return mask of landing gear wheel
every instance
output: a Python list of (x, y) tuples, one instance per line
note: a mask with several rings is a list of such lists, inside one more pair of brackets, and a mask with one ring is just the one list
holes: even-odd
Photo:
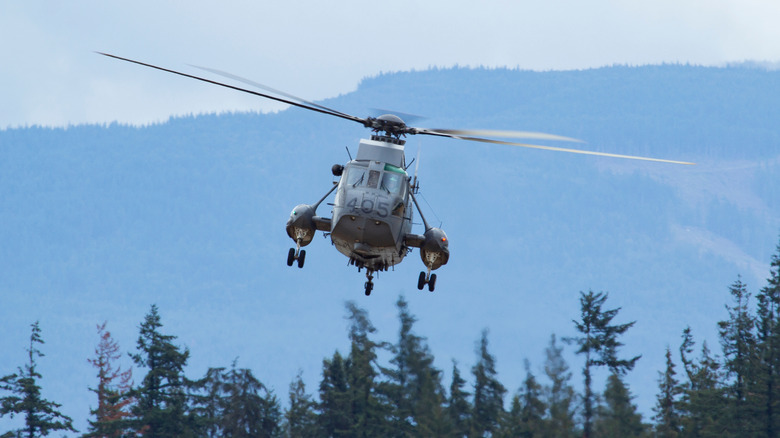
[(290, 248), (288, 254), (287, 260), (287, 264), (288, 266), (292, 266), (295, 258), (295, 250), (294, 248)]
[(373, 270), (368, 270), (367, 268), (366, 276), (367, 280), (365, 283), (365, 296), (369, 296), (373, 288)]
[(433, 292), (435, 287), (436, 279), (436, 274), (431, 274), (430, 278), (428, 282), (428, 288), (430, 292)]
[(306, 252), (305, 250), (301, 250), (299, 255), (298, 258), (297, 263), (299, 268), (303, 268), (306, 254)]
[(420, 272), (419, 279), (418, 277), (418, 282), (417, 286), (419, 290), (422, 290), (424, 288), (426, 281), (426, 276), (425, 272)]

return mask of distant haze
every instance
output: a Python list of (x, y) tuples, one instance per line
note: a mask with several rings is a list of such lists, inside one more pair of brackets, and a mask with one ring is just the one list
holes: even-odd
[(0, 80), (0, 127), (41, 125), (48, 126), (117, 122), (137, 124), (165, 121), (169, 116), (232, 111), (268, 111), (280, 108), (256, 99), (110, 60), (92, 53), (99, 50), (179, 69), (193, 63), (229, 71), (312, 100), (337, 96), (354, 90), (361, 79), (382, 73), (457, 66), (522, 68), (541, 71), (596, 68), (601, 66), (673, 63), (716, 66), (748, 60), (773, 63), (780, 61), (780, 4), (766, 1), (700, 0), (633, 2), (564, 0), (548, 2), (510, 1), (396, 1), (391, 4), (350, 0), (332, 4), (309, 0), (288, 2), (225, 1), (218, 4), (204, 1), (137, 1), (126, 3), (80, 0), (64, 3), (4, 2), (0, 10), (0, 39), (5, 42)]

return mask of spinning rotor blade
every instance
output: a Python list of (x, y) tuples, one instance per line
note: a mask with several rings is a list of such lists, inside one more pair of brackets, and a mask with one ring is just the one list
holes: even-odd
[[(451, 135), (446, 134), (440, 131), (434, 131), (429, 135), (435, 135), (464, 140), (494, 144), (517, 146), (529, 148), (580, 154), (618, 158), (630, 159), (648, 161), (687, 165), (693, 165), (696, 163), (646, 157), (617, 154), (575, 149), (520, 143), (474, 137)], [(420, 134), (429, 134), (423, 130)]]
[[(206, 71), (250, 85), (277, 95), (282, 96), (287, 98), (309, 106), (314, 107), (338, 116), (349, 119), (360, 119), (358, 118), (341, 112), (306, 100), (290, 94), (256, 82), (227, 72), (216, 69), (194, 65), (190, 66)], [(363, 123), (361, 118), (359, 123)]]
[[(105, 56), (124, 61), (167, 72), (212, 84), (258, 96), (317, 112), (331, 115), (356, 122), (366, 125), (366, 120), (358, 117), (339, 112), (323, 106), (319, 105), (312, 106), (310, 103), (298, 98), (291, 100), (295, 96), (284, 95), (290, 97), (287, 99), (242, 88), (185, 73), (122, 57), (102, 52), (95, 52)], [(260, 88), (267, 88), (263, 86)]]
[(194, 66), (194, 67), (244, 83), (265, 90), (272, 94), (262, 93), (189, 74), (102, 52), (95, 52), (105, 56), (193, 79), (261, 97), (298, 107), (356, 122), (377, 132), (384, 132), (386, 136), (391, 136), (398, 138), (404, 135), (412, 135), (419, 134), (451, 138), (486, 143), (508, 145), (547, 150), (599, 156), (690, 165), (695, 163), (653, 158), (599, 152), (513, 142), (489, 139), (484, 137), (515, 138), (528, 138), (538, 140), (545, 140), (579, 142), (583, 141), (577, 139), (550, 134), (535, 132), (484, 130), (431, 129), (408, 127), (401, 118), (396, 115), (390, 114), (377, 117), (361, 118), (332, 109), (229, 73), (214, 69)]
[(464, 137), (464, 136), (471, 137), (488, 137), (511, 138), (524, 138), (541, 140), (566, 141), (584, 143), (583, 141), (578, 139), (551, 134), (538, 132), (516, 131), (492, 130), (468, 130), (446, 129), (425, 129), (423, 134), (434, 133), (444, 134), (445, 136)]

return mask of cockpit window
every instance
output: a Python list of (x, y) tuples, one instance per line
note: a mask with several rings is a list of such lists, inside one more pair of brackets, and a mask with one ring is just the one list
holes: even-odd
[(386, 164), (384, 171), (369, 169), (360, 165), (348, 165), (345, 171), (345, 181), (347, 185), (354, 187), (365, 187), (373, 189), (379, 189), (389, 194), (402, 195), (405, 193), (405, 187), (404, 180), (407, 176), (404, 170), (400, 168)]
[(383, 176), (381, 188), (389, 193), (394, 194), (399, 193), (401, 188), (401, 181), (402, 177), (401, 174), (394, 172), (385, 172)]
[(347, 184), (354, 186), (358, 186), (362, 185), (365, 181), (365, 174), (367, 170), (366, 168), (352, 166), (348, 168), (347, 177)]

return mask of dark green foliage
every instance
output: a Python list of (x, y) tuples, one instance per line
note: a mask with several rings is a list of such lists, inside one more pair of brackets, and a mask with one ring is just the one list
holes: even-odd
[(352, 427), (351, 402), (347, 384), (345, 366), (343, 358), (337, 350), (332, 358), (323, 360), (323, 375), (319, 389), (320, 402), (317, 407), (318, 415), (317, 422), (322, 432), (325, 437), (349, 437)]
[(683, 331), (683, 341), (680, 348), (681, 358), (688, 380), (684, 386), (683, 398), (680, 405), (683, 412), (682, 427), (683, 436), (689, 437), (722, 437), (727, 425), (725, 418), (725, 400), (720, 365), (712, 355), (705, 342), (703, 343), (699, 360), (691, 358), (695, 344), (689, 327)]
[(434, 357), (430, 352), (424, 338), (413, 333), (413, 326), (416, 319), (409, 311), (407, 301), (401, 296), (396, 303), (399, 313), (400, 328), (398, 342), (391, 347), (395, 355), (390, 361), (391, 367), (382, 369), (388, 380), (380, 385), (381, 391), (390, 404), (390, 427), (394, 436), (441, 436), (447, 433), (447, 425), (442, 407), (445, 397), (440, 378), (441, 372), (433, 366)]
[(162, 325), (156, 305), (152, 305), (141, 326), (137, 346), (138, 353), (130, 355), (138, 368), (147, 370), (141, 384), (130, 393), (138, 400), (133, 410), (135, 429), (141, 431), (145, 438), (178, 436), (183, 437), (198, 435), (197, 419), (190, 410), (188, 390), (192, 383), (184, 376), (183, 371), (189, 356), (189, 351), (173, 344), (175, 336), (165, 335), (160, 332)]
[(358, 437), (386, 436), (388, 428), (388, 407), (377, 394), (378, 374), (376, 363), (377, 357), (377, 350), (383, 346), (370, 339), (369, 335), (377, 331), (368, 319), (367, 311), (358, 307), (354, 302), (348, 302), (346, 306), (350, 323), (349, 336), (351, 343), (350, 353), (345, 364), (347, 387), (351, 409), (351, 435)]
[(632, 369), (640, 356), (629, 359), (618, 359), (617, 351), (623, 344), (618, 341), (618, 336), (626, 332), (635, 322), (610, 326), (612, 319), (616, 316), (620, 309), (603, 310), (602, 307), (608, 297), (607, 293), (589, 291), (588, 293), (580, 292), (581, 321), (574, 321), (576, 329), (580, 333), (580, 337), (567, 338), (566, 340), (579, 346), (577, 354), (585, 354), (585, 363), (583, 371), (585, 391), (584, 398), (584, 438), (590, 438), (592, 430), (593, 410), (593, 400), (591, 366), (607, 366), (613, 374), (622, 374)]
[(725, 387), (728, 406), (726, 412), (729, 417), (726, 421), (734, 436), (743, 435), (754, 435), (759, 432), (755, 427), (756, 406), (752, 397), (747, 397), (757, 389), (756, 380), (756, 373), (759, 360), (757, 349), (758, 345), (755, 331), (756, 319), (751, 313), (748, 305), (750, 296), (744, 283), (738, 278), (736, 282), (729, 287), (733, 302), (732, 306), (726, 306), (730, 319), (718, 323), (721, 345), (724, 356), (724, 368), (727, 387)]
[(452, 377), (452, 381), (450, 385), (449, 397), (445, 411), (447, 417), (452, 428), (451, 436), (460, 438), (468, 436), (472, 419), (472, 407), (469, 401), (470, 394), (464, 389), (466, 382), (461, 376), (456, 362), (453, 359)]
[(680, 399), (683, 389), (676, 377), (675, 366), (672, 357), (671, 349), (667, 348), (666, 355), (666, 368), (664, 372), (659, 372), (659, 392), (654, 410), (656, 415), (652, 418), (656, 421), (655, 432), (657, 437), (662, 438), (676, 438), (680, 436), (681, 430), (681, 424)]
[(210, 437), (274, 437), (281, 436), (281, 409), (278, 399), (247, 369), (237, 369), (235, 360), (228, 372), (223, 368), (210, 368), (203, 379), (192, 386), (201, 391), (195, 398), (193, 412), (198, 415), (197, 422), (204, 430), (205, 434)]
[(646, 436), (647, 427), (642, 422), (642, 416), (637, 412), (637, 408), (632, 402), (633, 397), (618, 373), (611, 373), (608, 379), (606, 389), (603, 396), (604, 402), (598, 409), (595, 425), (595, 436), (607, 438), (640, 438)]
[(520, 394), (516, 393), (511, 399), (510, 410), (504, 414), (501, 421), (500, 432), (494, 435), (498, 437), (515, 437), (534, 436), (532, 435), (527, 435), (525, 426), (523, 423), (523, 407)]
[(732, 393), (734, 398), (740, 402), (744, 402), (747, 389), (753, 379), (749, 372), (755, 364), (756, 356), (755, 317), (751, 315), (749, 308), (749, 301), (750, 295), (744, 283), (739, 279), (729, 287), (733, 302), (733, 306), (725, 306), (729, 314), (729, 319), (718, 323), (720, 338), (725, 361), (727, 376), (733, 379)]
[(751, 400), (755, 410), (755, 423), (760, 430), (758, 436), (767, 437), (773, 437), (780, 433), (780, 397), (778, 393), (780, 386), (780, 244), (778, 244), (776, 254), (772, 256), (770, 278), (757, 296), (758, 306), (756, 318), (757, 333), (756, 331), (757, 345), (756, 355), (758, 360), (754, 395)]
[(469, 436), (474, 437), (490, 436), (498, 430), (501, 417), (504, 413), (503, 404), (503, 397), (506, 392), (506, 388), (498, 381), (495, 365), (495, 358), (488, 352), (488, 330), (484, 329), (477, 348), (477, 363), (471, 368), (474, 376), (473, 411)]
[(543, 437), (570, 437), (575, 435), (575, 417), (577, 401), (577, 395), (570, 382), (572, 375), (562, 355), (563, 348), (557, 345), (556, 336), (552, 334), (550, 344), (546, 350), (545, 374), (549, 380), (550, 384), (544, 387), (544, 400), (548, 410), (548, 415), (545, 422)]
[[(240, 429), (241, 436), (264, 437), (279, 437), (282, 433), (282, 427), (283, 417), (280, 403), (275, 394), (271, 391), (266, 391), (264, 396), (259, 401), (260, 409), (258, 410), (259, 428), (256, 433), (251, 433), (246, 434), (245, 430)], [(253, 407), (248, 404), (247, 408)]]
[(300, 438), (315, 437), (317, 430), (317, 418), (315, 410), (316, 404), (305, 390), (305, 385), (299, 372), (294, 381), (290, 384), (289, 393), (289, 404), (284, 415), (284, 433), (287, 438)]
[(510, 438), (524, 438), (541, 437), (545, 427), (543, 419), (545, 415), (546, 407), (541, 398), (542, 392), (542, 387), (536, 380), (530, 369), (529, 361), (525, 360), (526, 377), (518, 393), (513, 396), (510, 409), (503, 417), (500, 430), (498, 436)]
[(193, 384), (197, 396), (195, 398), (193, 411), (196, 412), (203, 427), (203, 433), (209, 437), (219, 436), (221, 417), (223, 409), (223, 402), (221, 397), (224, 392), (223, 391), (225, 368), (209, 368), (203, 378)]
[[(0, 418), (7, 415), (12, 418), (16, 415), (23, 415), (25, 419), (25, 424), (23, 429), (15, 431), (16, 436), (30, 438), (48, 435), (51, 431), (67, 431), (76, 432), (72, 425), (72, 419), (62, 414), (58, 410), (61, 405), (43, 398), (39, 381), (43, 377), (37, 370), (37, 358), (44, 357), (43, 353), (39, 350), (36, 344), (44, 345), (38, 321), (31, 325), (30, 343), (28, 350), (28, 362), (23, 367), (19, 367), (17, 373), (0, 377), (0, 390), (13, 394), (0, 398)], [(9, 431), (8, 435), (13, 436), (14, 431)]]

